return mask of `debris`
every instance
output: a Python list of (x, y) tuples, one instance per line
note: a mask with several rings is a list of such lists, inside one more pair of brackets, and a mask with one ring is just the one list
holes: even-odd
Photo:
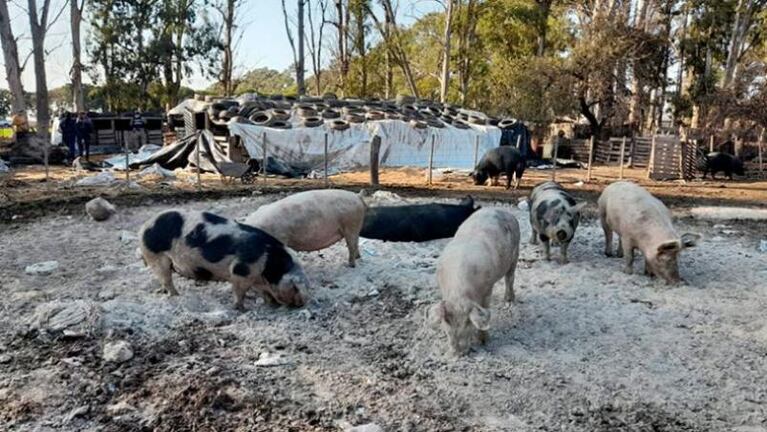
[(75, 182), (75, 186), (108, 186), (112, 185), (118, 181), (115, 177), (111, 172), (102, 172), (98, 174), (93, 176), (83, 178)]
[(360, 425), (345, 429), (346, 432), (384, 432), (384, 429), (380, 426), (374, 423), (367, 423), (369, 424)]
[(110, 218), (116, 211), (115, 207), (109, 202), (103, 198), (98, 197), (89, 201), (85, 206), (86, 213), (95, 221), (104, 221)]
[(140, 171), (138, 175), (139, 177), (148, 176), (158, 176), (164, 178), (168, 178), (175, 179), (176, 177), (175, 173), (172, 171), (161, 167), (158, 163), (154, 163), (154, 164)]
[(119, 237), (120, 241), (124, 244), (128, 244), (138, 239), (138, 235), (134, 233), (126, 230), (122, 230)]
[(403, 201), (400, 196), (392, 192), (381, 190), (374, 192), (371, 197), (373, 201), (382, 201), (399, 202)]
[(6, 354), (2, 354), (1, 356), (0, 354), (0, 364), (6, 364), (11, 362), (12, 358), (11, 356)]
[(107, 413), (113, 416), (118, 415), (124, 414), (135, 411), (136, 408), (124, 401), (115, 404), (109, 405), (106, 408)]
[(280, 366), (291, 365), (292, 361), (279, 353), (262, 352), (259, 356), (259, 359), (255, 363), (256, 366), (266, 367), (275, 366)]
[(6, 162), (1, 159), (0, 160), (0, 173), (6, 173), (10, 171), (10, 167), (9, 166)]
[(767, 240), (762, 240), (761, 239), (760, 244), (758, 249), (760, 252), (767, 253)]
[(374, 289), (368, 292), (367, 295), (369, 297), (375, 297), (379, 295), (380, 294), (379, 290), (374, 288)]
[(69, 302), (63, 302), (55, 301), (42, 304), (37, 307), (30, 320), (30, 324), (33, 328), (51, 331), (61, 331), (69, 329), (77, 333), (85, 333), (96, 325), (100, 314), (100, 309), (94, 303), (83, 300), (77, 300)]
[(119, 341), (107, 343), (104, 347), (102, 355), (103, 359), (107, 362), (122, 363), (131, 359), (134, 355), (130, 344), (125, 341)]
[(25, 267), (25, 273), (32, 275), (41, 275), (50, 273), (57, 269), (59, 265), (58, 261), (52, 260), (53, 261), (48, 261), (36, 263)]
[(90, 407), (89, 405), (86, 405), (75, 408), (67, 414), (66, 419), (67, 423), (71, 422), (74, 418), (81, 417), (89, 413), (90, 411)]
[(528, 211), (529, 209), (529, 203), (527, 197), (522, 197), (524, 198), (519, 198), (517, 206), (520, 210), (524, 211)]

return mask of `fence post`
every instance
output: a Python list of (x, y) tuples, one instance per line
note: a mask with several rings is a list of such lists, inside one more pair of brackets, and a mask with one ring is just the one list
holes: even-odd
[(592, 168), (593, 162), (593, 157), (595, 142), (595, 138), (593, 134), (590, 139), (589, 146), (588, 164), (587, 177), (587, 181), (591, 181)]
[(428, 185), (432, 185), (432, 179), (433, 161), (436, 135), (432, 134), (431, 138), (430, 153), (429, 159), (428, 174)]
[(324, 182), (326, 189), (329, 185), (328, 174), (328, 136), (327, 131), (324, 135)]
[[(46, 187), (50, 186), (49, 185), (49, 148), (48, 150), (49, 143), (44, 141), (43, 146), (44, 157), (45, 175)], [(761, 150), (761, 145), (760, 148)]]
[(196, 154), (197, 176), (197, 186), (198, 190), (202, 190), (201, 183), (201, 159), (200, 142), (203, 135), (199, 134), (196, 139), (197, 139), (196, 144)]
[(656, 148), (656, 135), (653, 135), (652, 137), (650, 157), (648, 163), (647, 178), (650, 179), (654, 168), (654, 164)]
[(561, 137), (557, 136), (558, 137), (554, 140), (553, 157), (552, 179), (552, 181), (556, 181), (556, 170), (557, 166), (558, 148)]
[(267, 136), (265, 130), (262, 134), (262, 151), (263, 155), (262, 168), (262, 172), (264, 183), (266, 183), (267, 179), (267, 167), (268, 159)]
[(714, 150), (714, 146), (715, 136), (712, 134), (710, 137), (709, 152), (713, 152)]
[(129, 162), (129, 152), (127, 143), (125, 140), (124, 135), (124, 131), (120, 131), (120, 138), (122, 142), (124, 150), (126, 168), (125, 166), (126, 182), (126, 186), (128, 186), (128, 188), (130, 183)]
[(620, 155), (619, 164), (620, 162), (619, 179), (623, 180), (624, 176), (624, 161), (625, 151), (626, 139), (625, 135), (622, 139), (620, 150)]
[(379, 186), (379, 158), (381, 139), (378, 135), (375, 135), (372, 140), (371, 144), (370, 157), (370, 182), (372, 186)]
[(765, 135), (767, 135), (767, 128), (763, 128), (761, 133), (760, 136), (758, 144), (758, 153), (759, 165), (760, 177), (764, 176), (763, 175), (763, 146)]
[(478, 161), (478, 155), (479, 139), (479, 135), (475, 135), (474, 149), (474, 153), (473, 164), (472, 168), (476, 168)]

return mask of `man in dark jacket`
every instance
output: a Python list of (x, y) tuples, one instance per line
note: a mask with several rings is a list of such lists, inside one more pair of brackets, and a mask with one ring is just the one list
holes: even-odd
[(90, 148), (90, 139), (93, 128), (92, 121), (85, 112), (80, 112), (77, 120), (76, 127), (79, 156), (81, 157), (85, 154), (86, 160), (89, 160)]
[(131, 122), (131, 126), (133, 146), (133, 151), (137, 151), (144, 143), (145, 139), (144, 122), (143, 118), (138, 110), (136, 110), (132, 118)]
[(63, 117), (60, 121), (59, 125), (59, 129), (62, 135), (62, 141), (67, 145), (69, 152), (69, 160), (72, 161), (77, 157), (76, 152), (77, 129), (75, 120), (70, 112), (65, 112)]

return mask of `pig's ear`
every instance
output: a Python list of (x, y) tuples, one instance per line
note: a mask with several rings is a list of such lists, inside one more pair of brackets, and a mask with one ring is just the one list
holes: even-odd
[(580, 213), (585, 206), (589, 204), (587, 203), (589, 202), (583, 201), (578, 203), (573, 207), (573, 211), (576, 212)]
[(435, 329), (439, 328), (442, 323), (449, 323), (449, 319), (450, 315), (443, 300), (436, 304), (430, 307), (427, 313), (427, 321), (430, 326)]
[(677, 251), (681, 249), (681, 245), (679, 241), (675, 240), (671, 240), (660, 244), (657, 249), (658, 255), (674, 251)]
[(688, 248), (696, 246), (698, 242), (702, 239), (702, 235), (694, 233), (684, 233), (681, 237), (681, 241), (683, 248)]
[(489, 310), (482, 307), (478, 305), (474, 305), (469, 315), (469, 319), (477, 329), (484, 331), (488, 330), (490, 326), (490, 319), (491, 315)]

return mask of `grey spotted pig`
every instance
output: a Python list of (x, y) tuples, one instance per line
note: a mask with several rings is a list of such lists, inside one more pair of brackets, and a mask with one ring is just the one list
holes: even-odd
[(308, 282), (301, 265), (285, 246), (266, 232), (207, 212), (187, 212), (171, 210), (162, 212), (145, 223), (139, 231), (140, 249), (144, 260), (169, 294), (178, 295), (172, 280), (173, 270), (183, 276), (200, 280), (223, 280), (232, 283), (236, 308), (242, 310), (245, 293), (252, 287), (267, 300), (290, 306), (304, 306)]
[(560, 184), (552, 181), (548, 181), (537, 185), (532, 191), (529, 200), (529, 215), (531, 227), (531, 233), (530, 244), (537, 244), (539, 239), (543, 243), (546, 260), (550, 260), (550, 244), (560, 245), (561, 263), (568, 263), (567, 251), (580, 220), (580, 213), (586, 202), (577, 203), (573, 197), (562, 188)]

